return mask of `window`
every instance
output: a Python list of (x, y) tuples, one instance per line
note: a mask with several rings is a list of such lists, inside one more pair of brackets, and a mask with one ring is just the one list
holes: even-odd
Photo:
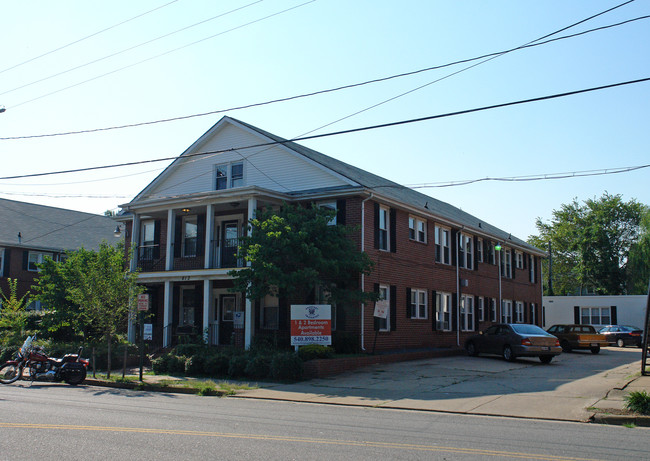
[(179, 323), (180, 326), (194, 326), (195, 322), (196, 293), (194, 287), (181, 287), (181, 307)]
[(184, 216), (182, 223), (183, 234), (182, 235), (182, 257), (195, 257), (197, 253), (198, 230), (197, 215), (191, 216)]
[(515, 256), (516, 268), (519, 269), (523, 269), (524, 267), (524, 255), (522, 252), (516, 251), (515, 252)]
[(496, 299), (494, 298), (490, 298), (490, 321), (493, 322), (497, 322), (497, 320)]
[(390, 291), (388, 286), (379, 286), (379, 301), (385, 302), (387, 313), (386, 318), (377, 318), (378, 326), (379, 331), (390, 331), (390, 302), (389, 295)]
[(409, 239), (424, 243), (426, 243), (426, 221), (418, 218), (413, 217), (409, 217)]
[(474, 297), (471, 295), (461, 295), (460, 314), (460, 329), (463, 331), (474, 331)]
[(436, 295), (436, 326), (438, 330), (447, 331), (451, 331), (451, 294), (438, 292)]
[(333, 303), (331, 299), (331, 291), (325, 286), (321, 285), (317, 287), (315, 297), (316, 304), (327, 305), (331, 305), (331, 329), (332, 331), (336, 330), (336, 303)]
[(536, 280), (535, 273), (535, 258), (531, 255), (529, 255), (529, 279), (530, 283), (535, 283), (535, 278)]
[(435, 261), (441, 263), (446, 264), (450, 264), (451, 261), (450, 256), (450, 233), (449, 229), (443, 228), (435, 225), (434, 237), (435, 243)]
[(26, 306), (26, 310), (38, 311), (42, 310), (42, 306), (41, 301), (31, 300), (30, 298), (30, 301), (28, 305)]
[(3, 277), (4, 275), (5, 255), (5, 250), (4, 248), (0, 248), (0, 277)]
[(486, 254), (485, 257), (487, 258), (487, 262), (493, 265), (497, 263), (497, 261), (495, 257), (495, 252), (494, 243), (490, 241), (486, 241), (485, 250)]
[(244, 173), (243, 162), (237, 162), (237, 163), (218, 165), (215, 166), (215, 190), (223, 190), (230, 188), (240, 187), (244, 185)]
[(459, 250), (458, 254), (459, 260), (459, 267), (469, 269), (473, 268), (472, 260), (473, 256), (473, 237), (465, 234), (460, 234)]
[(516, 302), (515, 305), (515, 323), (524, 323), (524, 306), (523, 302)]
[[(318, 203), (318, 207), (323, 208), (337, 212), (337, 204), (334, 200), (333, 202), (328, 202)], [(336, 213), (333, 218), (328, 222), (328, 225), (336, 225), (337, 223), (337, 218)]]
[(388, 208), (380, 207), (379, 210), (379, 227), (378, 231), (379, 241), (379, 249), (387, 251), (389, 250), (388, 241), (389, 243), (389, 212)]
[(410, 318), (415, 319), (427, 319), (427, 294), (426, 290), (411, 289), (410, 316)]
[(535, 324), (536, 324), (536, 316), (535, 303), (530, 303), (530, 323)]
[(43, 263), (46, 257), (53, 258), (53, 253), (35, 252), (30, 251), (28, 255), (28, 261), (27, 270), (35, 272), (39, 270), (37, 264)]
[(510, 300), (502, 300), (501, 311), (501, 316), (502, 320), (500, 321), (503, 323), (512, 323), (512, 301)]
[(155, 222), (152, 220), (150, 221), (143, 221), (141, 228), (141, 236), (140, 257), (143, 260), (153, 260), (154, 248)]
[(512, 250), (503, 248), (500, 253), (501, 263), (501, 277), (512, 278)]
[(477, 253), (477, 262), (484, 262), (483, 242), (483, 238), (478, 238), (477, 241), (477, 249), (476, 247)]
[(479, 321), (481, 322), (485, 321), (485, 300), (483, 297), (479, 297), (478, 300), (478, 305), (477, 305)]
[(269, 294), (262, 299), (260, 317), (261, 315), (261, 328), (268, 330), (279, 330), (279, 298)]
[(610, 307), (581, 307), (581, 323), (591, 325), (607, 325), (611, 323), (611, 318)]

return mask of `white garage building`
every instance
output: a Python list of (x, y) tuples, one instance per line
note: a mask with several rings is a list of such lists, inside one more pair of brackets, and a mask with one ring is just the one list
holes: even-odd
[(636, 295), (632, 296), (543, 296), (542, 321), (545, 329), (555, 324), (590, 324), (598, 327), (611, 324), (628, 325), (643, 328), (645, 317), (646, 305), (648, 297), (644, 295)]

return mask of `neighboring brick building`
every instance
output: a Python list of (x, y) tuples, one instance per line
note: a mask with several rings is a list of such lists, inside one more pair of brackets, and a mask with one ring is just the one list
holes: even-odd
[[(238, 293), (229, 292), (232, 282), (227, 272), (243, 263), (236, 258), (237, 239), (247, 232), (247, 223), (257, 209), (286, 202), (311, 202), (337, 209), (336, 225), (349, 225), (359, 229), (354, 237), (359, 249), (366, 252), (376, 264), (370, 276), (351, 274), (351, 279), (368, 291), (379, 291), (387, 302), (389, 313), (386, 319), (374, 320), (374, 305), (335, 306), (335, 330), (355, 334), (364, 350), (387, 350), (459, 346), (466, 335), (495, 321), (540, 323), (542, 292), (539, 275), (542, 251), (455, 207), (229, 117), (224, 117), (182, 154), (170, 166), (129, 203), (124, 205), (121, 218), (127, 225), (127, 242), (138, 242), (132, 268), (141, 268), (139, 278), (151, 294), (154, 319), (154, 343), (167, 346), (187, 331), (206, 332), (211, 344), (230, 344), (233, 340), (235, 312), (244, 311), (243, 337), (247, 346), (256, 335), (288, 336), (288, 306), (271, 297), (254, 304)], [(321, 302), (319, 293), (314, 294), (314, 303)]]
[[(11, 200), (0, 199), (0, 288), (8, 296), (7, 278), (17, 279), (19, 296), (23, 296), (32, 286), (38, 276), (38, 269), (36, 265), (48, 256), (57, 261), (68, 250), (73, 250), (83, 247), (89, 249), (97, 249), (102, 240), (112, 243), (116, 240), (113, 233), (117, 224), (112, 219), (99, 215)], [(33, 303), (30, 308), (39, 309), (38, 303)]]

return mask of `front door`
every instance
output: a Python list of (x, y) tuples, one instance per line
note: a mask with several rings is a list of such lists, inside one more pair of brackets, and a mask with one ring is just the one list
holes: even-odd
[(229, 345), (234, 343), (233, 335), (234, 331), (234, 317), (237, 310), (237, 299), (235, 294), (221, 294), (219, 301), (219, 306), (218, 315), (220, 316), (219, 321), (219, 345)]
[(221, 268), (236, 267), (237, 265), (237, 253), (239, 241), (238, 236), (238, 221), (227, 221), (223, 223), (221, 250)]

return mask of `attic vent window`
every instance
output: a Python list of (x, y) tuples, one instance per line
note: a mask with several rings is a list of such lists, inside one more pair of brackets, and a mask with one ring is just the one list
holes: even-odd
[(224, 190), (230, 188), (240, 187), (244, 185), (244, 167), (243, 162), (239, 162), (235, 163), (218, 165), (215, 166), (215, 190)]

